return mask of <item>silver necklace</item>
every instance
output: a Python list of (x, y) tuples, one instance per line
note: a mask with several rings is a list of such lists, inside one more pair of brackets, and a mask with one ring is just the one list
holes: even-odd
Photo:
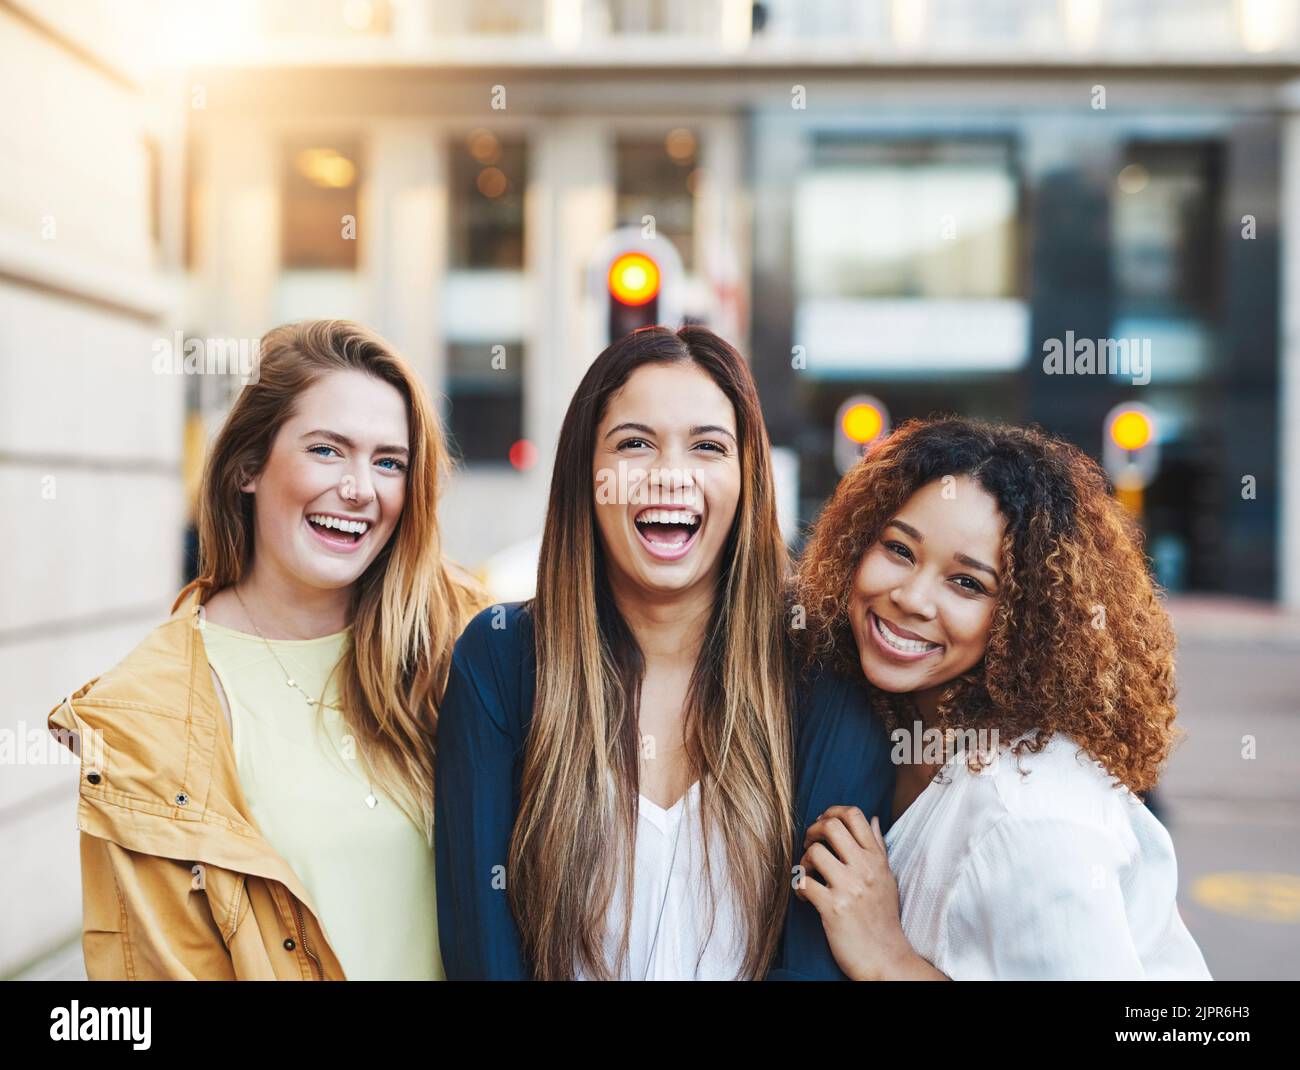
[[(262, 641), (285, 677), (285, 682), (287, 686), (298, 691), (308, 703), (318, 709), (327, 708), (342, 712), (342, 706), (324, 702), (324, 695), (314, 699), (303, 687), (297, 683), (276, 652), (270, 642), (258, 626), (236, 586), (231, 588), (258, 636)], [(367, 777), (368, 791), (364, 801), (368, 808), (375, 809), (378, 800)], [(338, 754), (337, 746), (331, 742)], [(340, 752), (339, 757), (343, 758)]]

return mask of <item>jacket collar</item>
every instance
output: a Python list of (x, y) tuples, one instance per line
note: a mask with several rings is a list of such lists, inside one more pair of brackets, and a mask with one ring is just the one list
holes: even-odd
[[(204, 619), (197, 588), (178, 604), (169, 620), (160, 625), (115, 667), (72, 694), (49, 714), (49, 727), (65, 745), (74, 746), (66, 734), (74, 731), (84, 752), (78, 824), (82, 830), (137, 852), (216, 866), (278, 881), (316, 914), (298, 877), (258, 830), (240, 785), (232, 744), (212, 681), (202, 636)], [(129, 795), (114, 786), (113, 771), (116, 762), (167, 773), (133, 785)], [(141, 731), (140, 713), (164, 714), (149, 718), (147, 731)], [(97, 764), (102, 773), (96, 784), (89, 779)]]

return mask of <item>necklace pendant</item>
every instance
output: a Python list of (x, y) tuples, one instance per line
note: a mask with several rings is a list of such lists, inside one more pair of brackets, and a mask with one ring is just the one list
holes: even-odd
[(372, 792), (371, 794), (366, 795), (365, 802), (369, 808), (374, 809), (377, 804), (377, 799)]

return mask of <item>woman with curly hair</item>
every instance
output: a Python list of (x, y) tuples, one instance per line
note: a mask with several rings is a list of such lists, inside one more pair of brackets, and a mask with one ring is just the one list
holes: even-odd
[(816, 523), (801, 565), (796, 594), (807, 614), (804, 662), (863, 674), (895, 741), (896, 785), (886, 829), (854, 806), (830, 806), (807, 831), (802, 865), (821, 880), (804, 880), (795, 893), (817, 908), (839, 967), (854, 978), (1011, 979), (1210, 979), (1204, 959), (1178, 913), (1176, 861), (1170, 836), (1139, 799), (1154, 786), (1175, 738), (1173, 631), (1146, 568), (1137, 527), (1110, 494), (1102, 470), (1077, 448), (1040, 432), (943, 417), (906, 423), (847, 474)]

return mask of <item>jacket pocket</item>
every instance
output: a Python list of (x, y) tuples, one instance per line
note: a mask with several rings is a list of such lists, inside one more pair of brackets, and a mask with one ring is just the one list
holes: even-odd
[(228, 948), (249, 907), (246, 891), (247, 875), (227, 869), (198, 862), (192, 868), (191, 890), (202, 891), (206, 895), (213, 922), (219, 930), (224, 943)]

